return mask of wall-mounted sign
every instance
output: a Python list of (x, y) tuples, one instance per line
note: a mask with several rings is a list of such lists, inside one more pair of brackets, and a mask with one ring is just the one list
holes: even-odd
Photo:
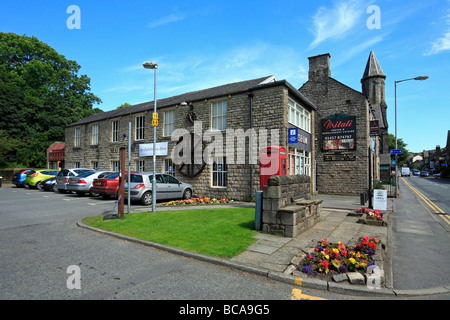
[(343, 114), (336, 114), (321, 120), (321, 146), (323, 151), (342, 150), (356, 150), (356, 117)]
[(311, 138), (311, 134), (301, 129), (290, 124), (289, 123), (288, 134), (288, 142), (290, 147), (311, 152), (312, 150)]
[[(153, 143), (149, 143), (151, 144), (139, 144), (139, 157), (152, 156), (153, 156)], [(156, 143), (156, 151), (155, 155), (158, 156), (164, 156), (168, 155), (168, 142), (163, 142), (159, 143)]]
[(298, 128), (289, 128), (288, 131), (288, 143), (297, 143), (298, 141)]
[(334, 154), (325, 154), (324, 157), (324, 161), (355, 161), (356, 159), (356, 154), (352, 153), (351, 154), (347, 153), (338, 153)]
[(370, 136), (379, 136), (379, 121), (377, 120), (371, 120), (370, 123)]

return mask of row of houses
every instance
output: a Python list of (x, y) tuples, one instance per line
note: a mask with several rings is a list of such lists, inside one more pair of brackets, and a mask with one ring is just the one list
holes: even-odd
[[(157, 101), (157, 115), (153, 115), (154, 101), (148, 102), (93, 115), (65, 127), (64, 167), (85, 167), (99, 169), (118, 170), (120, 166), (119, 148), (128, 146), (128, 138), (131, 138), (131, 170), (150, 172), (153, 168), (153, 121), (157, 116), (156, 139), (156, 171), (169, 173), (194, 186), (196, 195), (213, 197), (227, 197), (237, 200), (252, 200), (260, 187), (260, 152), (267, 146), (277, 146), (282, 160), (275, 170), (280, 174), (311, 176), (311, 191), (320, 193), (357, 195), (367, 190), (371, 179), (383, 179), (383, 174), (389, 177), (390, 159), (387, 138), (386, 104), (384, 94), (384, 75), (373, 52), (371, 52), (361, 80), (362, 92), (353, 89), (331, 77), (330, 54), (323, 54), (309, 58), (309, 80), (298, 89), (285, 80), (279, 80), (273, 75), (182, 94)], [(131, 137), (127, 136), (131, 125)]]

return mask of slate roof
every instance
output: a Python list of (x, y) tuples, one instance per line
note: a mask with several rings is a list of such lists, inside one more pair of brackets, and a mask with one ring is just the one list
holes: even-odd
[[(284, 85), (299, 98), (315, 110), (317, 108), (303, 96), (291, 85), (286, 80), (277, 81), (273, 75), (260, 78), (238, 82), (228, 84), (206, 89), (187, 93), (167, 98), (157, 100), (157, 109), (177, 105), (183, 102), (192, 102), (235, 94), (243, 93), (265, 87), (269, 85)], [(154, 102), (151, 101), (123, 108), (95, 114), (71, 124), (66, 127), (69, 127), (118, 117), (150, 110), (154, 110)]]
[(377, 76), (386, 77), (383, 72), (381, 68), (373, 51), (371, 51), (368, 60), (362, 79), (364, 79), (370, 77)]

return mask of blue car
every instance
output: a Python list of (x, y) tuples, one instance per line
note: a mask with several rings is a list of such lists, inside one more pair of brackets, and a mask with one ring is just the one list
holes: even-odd
[(32, 170), (36, 170), (34, 169), (22, 169), (17, 173), (13, 175), (12, 184), (14, 184), (18, 187), (22, 187), (24, 186), (24, 182), (26, 178), (27, 173)]

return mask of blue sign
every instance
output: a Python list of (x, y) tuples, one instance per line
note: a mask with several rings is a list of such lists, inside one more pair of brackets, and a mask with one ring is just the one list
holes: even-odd
[(289, 128), (288, 131), (288, 143), (297, 143), (298, 141), (298, 128)]
[(390, 150), (390, 153), (393, 154), (402, 154), (402, 149), (394, 149)]

